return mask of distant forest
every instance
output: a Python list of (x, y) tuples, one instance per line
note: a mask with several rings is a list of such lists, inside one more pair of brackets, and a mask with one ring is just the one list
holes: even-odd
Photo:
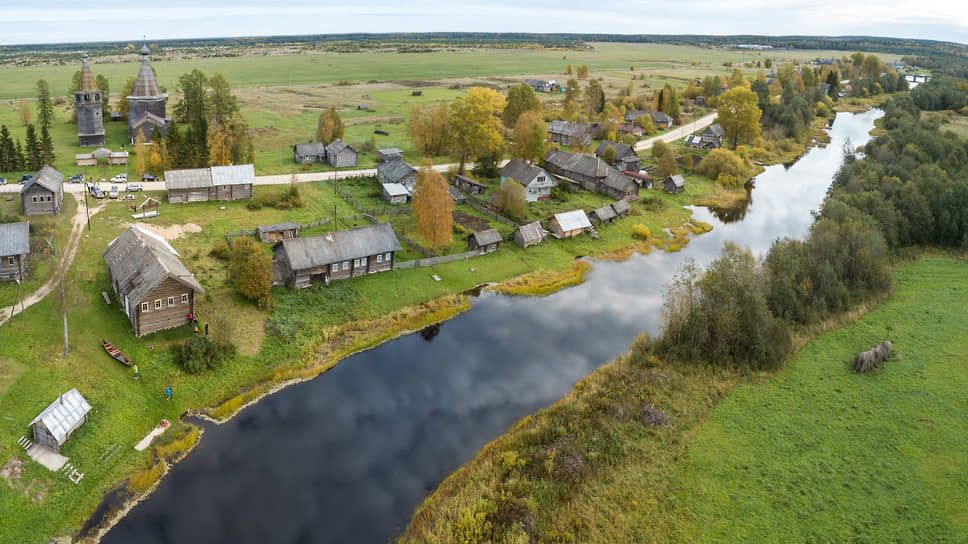
[[(192, 39), (155, 40), (151, 42), (161, 47), (184, 48), (213, 47), (242, 47), (258, 45), (290, 45), (311, 46), (326, 50), (349, 51), (390, 48), (419, 51), (443, 47), (484, 47), (581, 49), (586, 47), (586, 43), (595, 41), (641, 43), (662, 43), (686, 45), (715, 46), (730, 44), (751, 44), (784, 48), (882, 52), (913, 56), (941, 56), (968, 57), (968, 46), (959, 43), (925, 40), (854, 36), (837, 37), (732, 35), (728, 36), (688, 35), (553, 34), (515, 33), (443, 33), (401, 33), (373, 34), (369, 33)], [(78, 50), (79, 44), (74, 43), (56, 44), (15, 45), (0, 47), (3, 54), (45, 51), (53, 52)], [(109, 51), (123, 49), (129, 41), (87, 43), (82, 46), (89, 51)]]

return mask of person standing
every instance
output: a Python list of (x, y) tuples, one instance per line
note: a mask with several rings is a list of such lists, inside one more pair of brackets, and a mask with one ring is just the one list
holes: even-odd
[(139, 371), (138, 366), (139, 365), (135, 364), (133, 366), (134, 375), (134, 379), (138, 380), (139, 378)]
[(166, 388), (166, 400), (170, 400), (171, 398), (172, 393), (172, 389), (170, 385), (169, 384)]
[(204, 331), (205, 329), (205, 336), (208, 336), (209, 332), (209, 325), (207, 322), (205, 325)]

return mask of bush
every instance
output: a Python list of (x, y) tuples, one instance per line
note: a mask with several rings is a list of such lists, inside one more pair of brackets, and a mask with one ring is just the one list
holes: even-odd
[(646, 197), (639, 200), (639, 202), (646, 211), (655, 212), (655, 213), (660, 212), (666, 209), (667, 205), (666, 201), (664, 199), (657, 197)]
[(268, 295), (270, 290), (272, 257), (250, 237), (237, 238), (233, 243), (229, 273), (231, 284), (241, 295), (262, 305), (268, 302)]
[(745, 182), (749, 178), (750, 172), (747, 164), (741, 156), (725, 148), (719, 148), (711, 151), (695, 169), (696, 172), (715, 180), (723, 186), (732, 187)]
[(261, 210), (263, 206), (259, 200), (255, 199), (250, 199), (246, 204), (246, 208), (250, 211), (256, 211)]
[(644, 240), (648, 240), (651, 236), (650, 230), (646, 225), (637, 224), (632, 226), (632, 233), (634, 237)]
[(205, 337), (195, 334), (188, 339), (183, 346), (175, 346), (172, 348), (175, 363), (190, 373), (198, 373), (216, 367), (219, 362), (214, 344)]
[(231, 251), (227, 243), (222, 243), (217, 245), (211, 250), (209, 254), (214, 257), (218, 259), (226, 261), (230, 260), (231, 256)]

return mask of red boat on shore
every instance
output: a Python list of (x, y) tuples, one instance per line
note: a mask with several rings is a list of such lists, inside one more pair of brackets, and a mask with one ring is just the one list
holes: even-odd
[(105, 340), (102, 340), (103, 347), (104, 347), (108, 354), (119, 362), (125, 365), (130, 367), (132, 363), (120, 350)]

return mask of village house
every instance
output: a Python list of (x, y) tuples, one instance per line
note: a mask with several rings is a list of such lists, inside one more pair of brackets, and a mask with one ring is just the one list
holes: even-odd
[(283, 223), (257, 226), (256, 230), (261, 242), (266, 243), (272, 243), (287, 239), (294, 239), (299, 237), (299, 225), (291, 221)]
[(33, 431), (34, 442), (48, 449), (59, 453), (61, 448), (75, 431), (87, 420), (91, 407), (77, 389), (74, 388), (62, 394), (56, 399), (30, 423)]
[(176, 203), (248, 199), (252, 197), (255, 178), (253, 164), (229, 166), (216, 166), (204, 168), (165, 171), (165, 181), (169, 203)]
[(592, 139), (591, 130), (588, 125), (558, 120), (550, 122), (548, 129), (549, 139), (553, 142), (569, 146), (579, 146), (589, 145)]
[(44, 165), (37, 174), (20, 189), (22, 204), (22, 212), (24, 216), (35, 215), (51, 215), (58, 214), (61, 210), (64, 194), (63, 183), (64, 175), (49, 165)]
[(612, 142), (605, 139), (596, 149), (595, 154), (598, 158), (602, 158), (606, 149), (611, 147), (615, 149), (615, 156), (611, 165), (623, 171), (638, 171), (640, 164), (640, 160), (633, 147), (623, 143)]
[(395, 183), (402, 185), (412, 192), (417, 171), (409, 164), (402, 160), (394, 160), (389, 162), (377, 164), (376, 168), (378, 181), (382, 184)]
[(611, 204), (611, 206), (615, 213), (617, 218), (621, 218), (625, 217), (629, 215), (631, 211), (631, 206), (628, 201), (624, 200), (619, 200)]
[(321, 163), (326, 162), (326, 147), (320, 142), (309, 142), (305, 143), (295, 144), (293, 148), (294, 159), (295, 163), (304, 164)]
[(467, 237), (468, 245), (468, 249), (472, 251), (476, 250), (481, 254), (486, 254), (497, 250), (503, 238), (496, 229), (492, 228), (486, 230), (475, 232)]
[(29, 222), (14, 222), (12, 223), (0, 224), (0, 281), (23, 281), (27, 266), (27, 258), (30, 249), (29, 236)]
[(403, 204), (407, 202), (411, 199), (412, 195), (411, 191), (405, 186), (399, 183), (384, 183), (382, 186), (384, 199), (391, 204)]
[(460, 190), (473, 195), (483, 195), (486, 191), (486, 186), (468, 177), (459, 174), (455, 175), (454, 184)]
[(583, 209), (576, 210), (555, 214), (549, 221), (549, 229), (552, 235), (560, 239), (576, 236), (593, 228)]
[(701, 139), (701, 147), (705, 149), (713, 149), (721, 147), (722, 143), (722, 139), (724, 135), (724, 131), (720, 125), (721, 124), (716, 123), (705, 128), (699, 135)]
[(377, 149), (378, 157), (380, 162), (389, 162), (395, 160), (402, 160), (402, 156), (403, 152), (399, 148), (391, 147), (392, 148)]
[(622, 134), (629, 134), (636, 137), (642, 137), (646, 135), (645, 129), (631, 123), (620, 123), (617, 130)]
[(514, 157), (503, 167), (499, 171), (502, 187), (507, 179), (512, 179), (521, 184), (525, 189), (525, 195), (526, 201), (531, 202), (550, 199), (552, 190), (556, 185), (556, 181), (543, 169), (535, 165), (531, 165), (520, 159)]
[(668, 193), (675, 194), (685, 190), (685, 181), (683, 176), (677, 174), (666, 178), (663, 183), (663, 190)]
[(570, 153), (560, 150), (550, 150), (544, 157), (544, 165), (547, 171), (554, 175), (570, 181), (573, 185), (582, 187), (587, 190), (604, 194), (616, 200), (621, 199), (634, 200), (638, 198), (638, 186), (636, 182), (620, 173), (596, 157), (578, 153)]
[(625, 176), (630, 178), (638, 185), (640, 189), (652, 189), (654, 184), (654, 178), (651, 176), (644, 173), (641, 169), (639, 172), (626, 171), (622, 172)]
[(617, 218), (617, 216), (611, 205), (607, 205), (594, 210), (588, 214), (589, 220), (594, 223), (599, 223), (606, 224), (614, 222)]
[(534, 222), (518, 226), (512, 234), (514, 240), (520, 247), (525, 248), (542, 243), (547, 237), (548, 232), (544, 229), (539, 221)]
[(340, 139), (338, 138), (326, 146), (326, 159), (334, 168), (355, 167), (358, 163), (358, 152)]
[(554, 79), (551, 80), (525, 79), (523, 83), (531, 87), (537, 92), (543, 92), (548, 93), (553, 92), (559, 89), (559, 86)]
[(190, 322), (189, 315), (195, 312), (194, 302), (197, 294), (204, 294), (204, 289), (179, 259), (179, 255), (161, 236), (135, 226), (131, 226), (110, 243), (102, 255), (108, 267), (110, 283), (134, 329), (134, 334), (139, 337), (161, 330), (181, 326)]
[(315, 283), (348, 278), (393, 269), (394, 255), (402, 247), (389, 223), (378, 223), (372, 225), (315, 236), (282, 241), (273, 246), (273, 284), (305, 288)]
[(648, 115), (652, 118), (653, 126), (659, 129), (663, 129), (671, 127), (674, 122), (674, 119), (664, 112), (659, 112), (648, 110), (634, 110), (626, 112), (624, 120), (629, 123), (634, 123), (641, 116)]

